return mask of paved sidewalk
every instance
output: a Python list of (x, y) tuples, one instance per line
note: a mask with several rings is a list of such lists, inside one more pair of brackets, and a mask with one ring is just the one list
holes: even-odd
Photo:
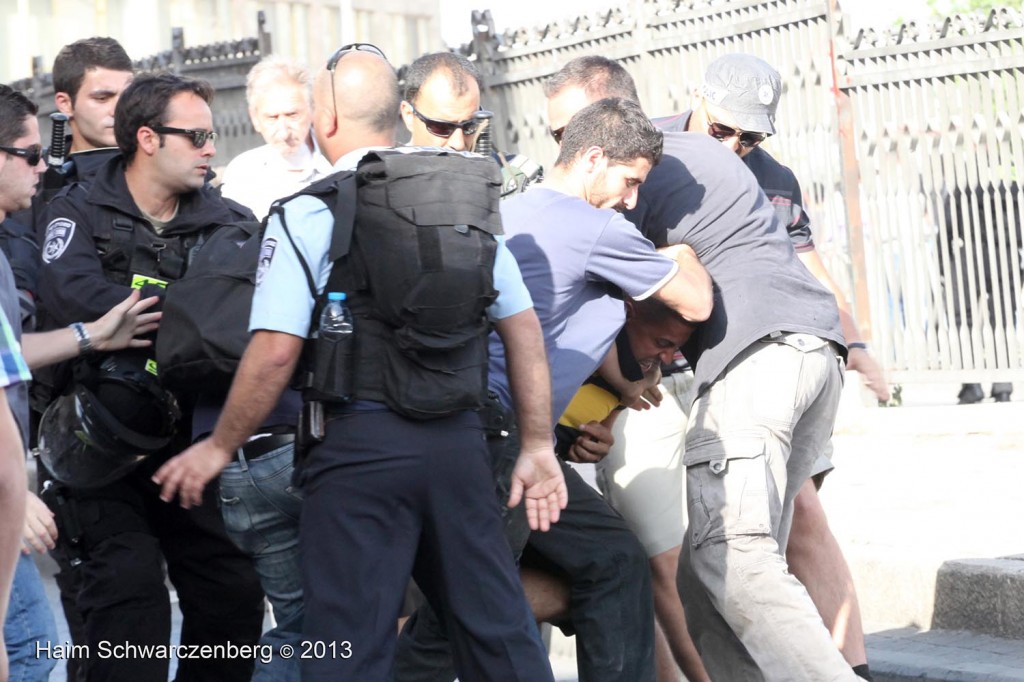
[[(1019, 640), (1008, 640), (963, 632), (929, 631), (937, 601), (944, 606), (981, 597), (960, 591), (961, 580), (935, 580), (940, 568), (979, 559), (996, 559), (1024, 553), (1024, 535), (1019, 528), (1024, 518), (1024, 387), (1020, 387), (1014, 403), (955, 406), (958, 385), (905, 386), (903, 408), (866, 408), (854, 376), (850, 375), (834, 437), (836, 471), (828, 477), (821, 493), (832, 527), (851, 564), (861, 601), (872, 669), (880, 682), (893, 680), (1024, 681), (1024, 644)], [(576, 681), (572, 642), (554, 637), (552, 662), (559, 682)], [(49, 579), (55, 611), (60, 614), (53, 580)], [(59, 666), (52, 680), (64, 682)]]
[[(937, 681), (1024, 680), (1024, 640), (1011, 640), (958, 631), (930, 631), (936, 604), (952, 610), (977, 603), (982, 596), (999, 601), (1000, 594), (978, 595), (955, 571), (961, 566), (1024, 553), (1024, 535), (1019, 528), (1024, 518), (1024, 391), (1018, 391), (1015, 403), (956, 406), (957, 385), (908, 386), (903, 389), (904, 407), (876, 408), (862, 392), (854, 375), (848, 375), (834, 439), (836, 469), (826, 480), (820, 495), (833, 529), (851, 565), (864, 616), (870, 666), (878, 682), (902, 680)], [(552, 651), (556, 680), (572, 682), (573, 643), (555, 636)], [(1004, 606), (1012, 609), (1024, 593), (1015, 596)], [(945, 580), (936, 580), (941, 567)]]

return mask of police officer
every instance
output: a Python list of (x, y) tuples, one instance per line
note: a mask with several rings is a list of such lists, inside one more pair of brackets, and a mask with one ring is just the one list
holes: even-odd
[[(232, 221), (253, 218), (244, 208), (221, 199), (205, 181), (215, 149), (210, 106), (213, 91), (207, 83), (166, 74), (140, 76), (123, 92), (115, 113), (115, 135), (121, 155), (111, 159), (97, 173), (92, 183), (77, 183), (63, 190), (47, 208), (47, 222), (42, 247), (41, 302), (54, 325), (65, 325), (77, 319), (90, 319), (120, 300), (134, 287), (159, 296), (165, 285), (183, 275), (191, 246), (205, 233)], [(86, 490), (69, 481), (81, 531), (81, 585), (75, 597), (84, 620), (87, 644), (94, 652), (100, 642), (166, 645), (170, 635), (170, 607), (163, 574), (163, 560), (178, 594), (183, 617), (182, 644), (252, 644), (258, 640), (262, 618), (262, 592), (248, 559), (228, 541), (212, 495), (190, 512), (161, 504), (149, 477), (168, 453), (175, 451), (188, 436), (168, 437), (170, 443), (116, 482)], [(108, 658), (92, 656), (87, 679), (114, 680), (166, 679), (169, 660), (160, 657)], [(224, 658), (179, 660), (178, 680), (248, 680), (253, 670), (252, 659)], [(126, 350), (76, 370), (75, 383), (86, 383), (110, 366), (133, 368), (133, 382), (151, 388), (145, 374), (156, 369), (150, 357)], [(168, 426), (152, 417), (168, 413), (163, 392), (152, 388), (147, 399), (104, 403), (106, 410), (121, 420), (148, 418), (151, 423), (140, 430)]]
[[(305, 639), (331, 654), (304, 661), (303, 680), (383, 680), (388, 676), (395, 635), (394, 626), (411, 568), (426, 593), (447, 615), (459, 647), (460, 676), (465, 680), (516, 679), (551, 680), (551, 672), (502, 536), (478, 415), (465, 410), (433, 420), (411, 420), (377, 400), (359, 399), (327, 424), (325, 442), (312, 450), (303, 470), (305, 498), (301, 522), (303, 585), (306, 594)], [(180, 492), (183, 504), (193, 504), (210, 475), (200, 463), (210, 459), (225, 463), (261, 422), (292, 375), (309, 328), (313, 304), (297, 255), (313, 265), (318, 291), (333, 271), (327, 254), (333, 226), (332, 213), (316, 197), (298, 197), (283, 206), (290, 232), (273, 213), (264, 245), (273, 249), (256, 288), (251, 323), (254, 333), (235, 380), (229, 400), (213, 434), (157, 474), (168, 498)], [(510, 255), (499, 247), (494, 270), (499, 299), (488, 309), (516, 361), (516, 382), (525, 434), (512, 503), (523, 497), (536, 526), (548, 527), (565, 503), (565, 489), (550, 442), (548, 378), (539, 327)], [(320, 147), (338, 170), (354, 167), (374, 143), (385, 147), (397, 124), (393, 98), (381, 108), (382, 83), (397, 84), (378, 49), (362, 44), (339, 49), (320, 73), (315, 90), (314, 127)], [(357, 338), (371, 329), (364, 317), (357, 317)], [(370, 388), (357, 381), (354, 388), (357, 398)]]
[[(59, 167), (47, 167), (31, 207), (16, 214), (3, 223), (1, 239), (6, 239), (4, 250), (9, 256), (21, 299), (26, 330), (34, 329), (36, 324), (39, 267), (39, 240), (45, 229), (44, 207), (60, 190), (76, 181), (89, 180), (103, 163), (118, 153), (113, 131), (113, 113), (119, 96), (132, 78), (134, 65), (119, 42), (110, 37), (90, 37), (65, 45), (56, 56), (52, 69), (56, 110), (69, 118), (65, 137), (70, 139), (67, 157)], [(66, 555), (67, 544), (59, 543), (50, 552), (60, 569), (56, 576), (64, 613), (73, 642), (84, 640), (83, 620), (74, 605), (73, 594), (77, 592), (77, 575), (72, 558)], [(40, 416), (53, 399), (52, 390), (60, 365), (34, 370), (34, 380), (30, 390), (33, 426), (30, 436), (34, 440)], [(46, 486), (49, 493), (43, 499), (55, 507), (55, 497), (61, 490), (41, 463), (37, 461), (37, 473), (40, 489)], [(89, 660), (82, 658), (68, 660), (68, 676), (70, 680), (83, 681)], [(49, 326), (44, 320), (37, 320), (43, 329)]]

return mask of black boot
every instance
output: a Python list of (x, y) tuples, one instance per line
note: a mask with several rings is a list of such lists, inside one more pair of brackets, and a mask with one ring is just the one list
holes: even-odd
[(991, 394), (994, 401), (999, 403), (1010, 402), (1013, 389), (1012, 383), (1008, 382), (998, 382), (993, 384)]
[(958, 396), (958, 404), (964, 405), (978, 403), (986, 397), (979, 383), (971, 383), (969, 384), (963, 384)]

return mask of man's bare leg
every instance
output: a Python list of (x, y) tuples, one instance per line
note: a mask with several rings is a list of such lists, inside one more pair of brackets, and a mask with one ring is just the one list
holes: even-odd
[(681, 546), (676, 546), (650, 558), (655, 611), (657, 619), (675, 661), (679, 666), (689, 682), (711, 682), (688, 631), (684, 612), (677, 586), (678, 565)]
[(792, 526), (786, 556), (791, 573), (804, 585), (847, 662), (853, 667), (866, 664), (867, 660), (860, 609), (850, 570), (841, 549), (830, 528), (813, 480), (808, 479), (796, 497)]
[(656, 673), (657, 682), (679, 682), (681, 679), (679, 667), (677, 666), (662, 629), (656, 619), (655, 626), (655, 645), (654, 649)]
[(567, 620), (569, 616), (569, 587), (566, 581), (549, 573), (531, 567), (520, 567), (520, 578), (529, 604), (537, 622), (558, 622)]

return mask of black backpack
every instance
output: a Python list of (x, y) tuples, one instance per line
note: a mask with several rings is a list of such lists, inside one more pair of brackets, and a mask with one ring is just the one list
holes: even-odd
[[(407, 148), (369, 152), (361, 161), (355, 174), (340, 177), (334, 184), (335, 197), (314, 185), (306, 190), (335, 208), (335, 225), (329, 258), (335, 264), (322, 296), (315, 295), (311, 268), (301, 261), (316, 305), (305, 361), (300, 365), (299, 384), (308, 399), (331, 400), (331, 363), (317, 353), (316, 328), (325, 294), (331, 291), (345, 291), (355, 319), (354, 380), (356, 398), (385, 402), (391, 409), (412, 419), (431, 419), (481, 407), (486, 394), (488, 307), (495, 299), (492, 272), (497, 246), (495, 236), (502, 233), (499, 209), (501, 178), (498, 166), (486, 157), (445, 151)], [(288, 224), (282, 220), (286, 235), (290, 237)]]
[(156, 357), (162, 385), (172, 391), (226, 394), (250, 338), (248, 326), (263, 231), (260, 222), (241, 221), (219, 227), (197, 244), (185, 275), (167, 286), (163, 304), (163, 313), (156, 345)]

